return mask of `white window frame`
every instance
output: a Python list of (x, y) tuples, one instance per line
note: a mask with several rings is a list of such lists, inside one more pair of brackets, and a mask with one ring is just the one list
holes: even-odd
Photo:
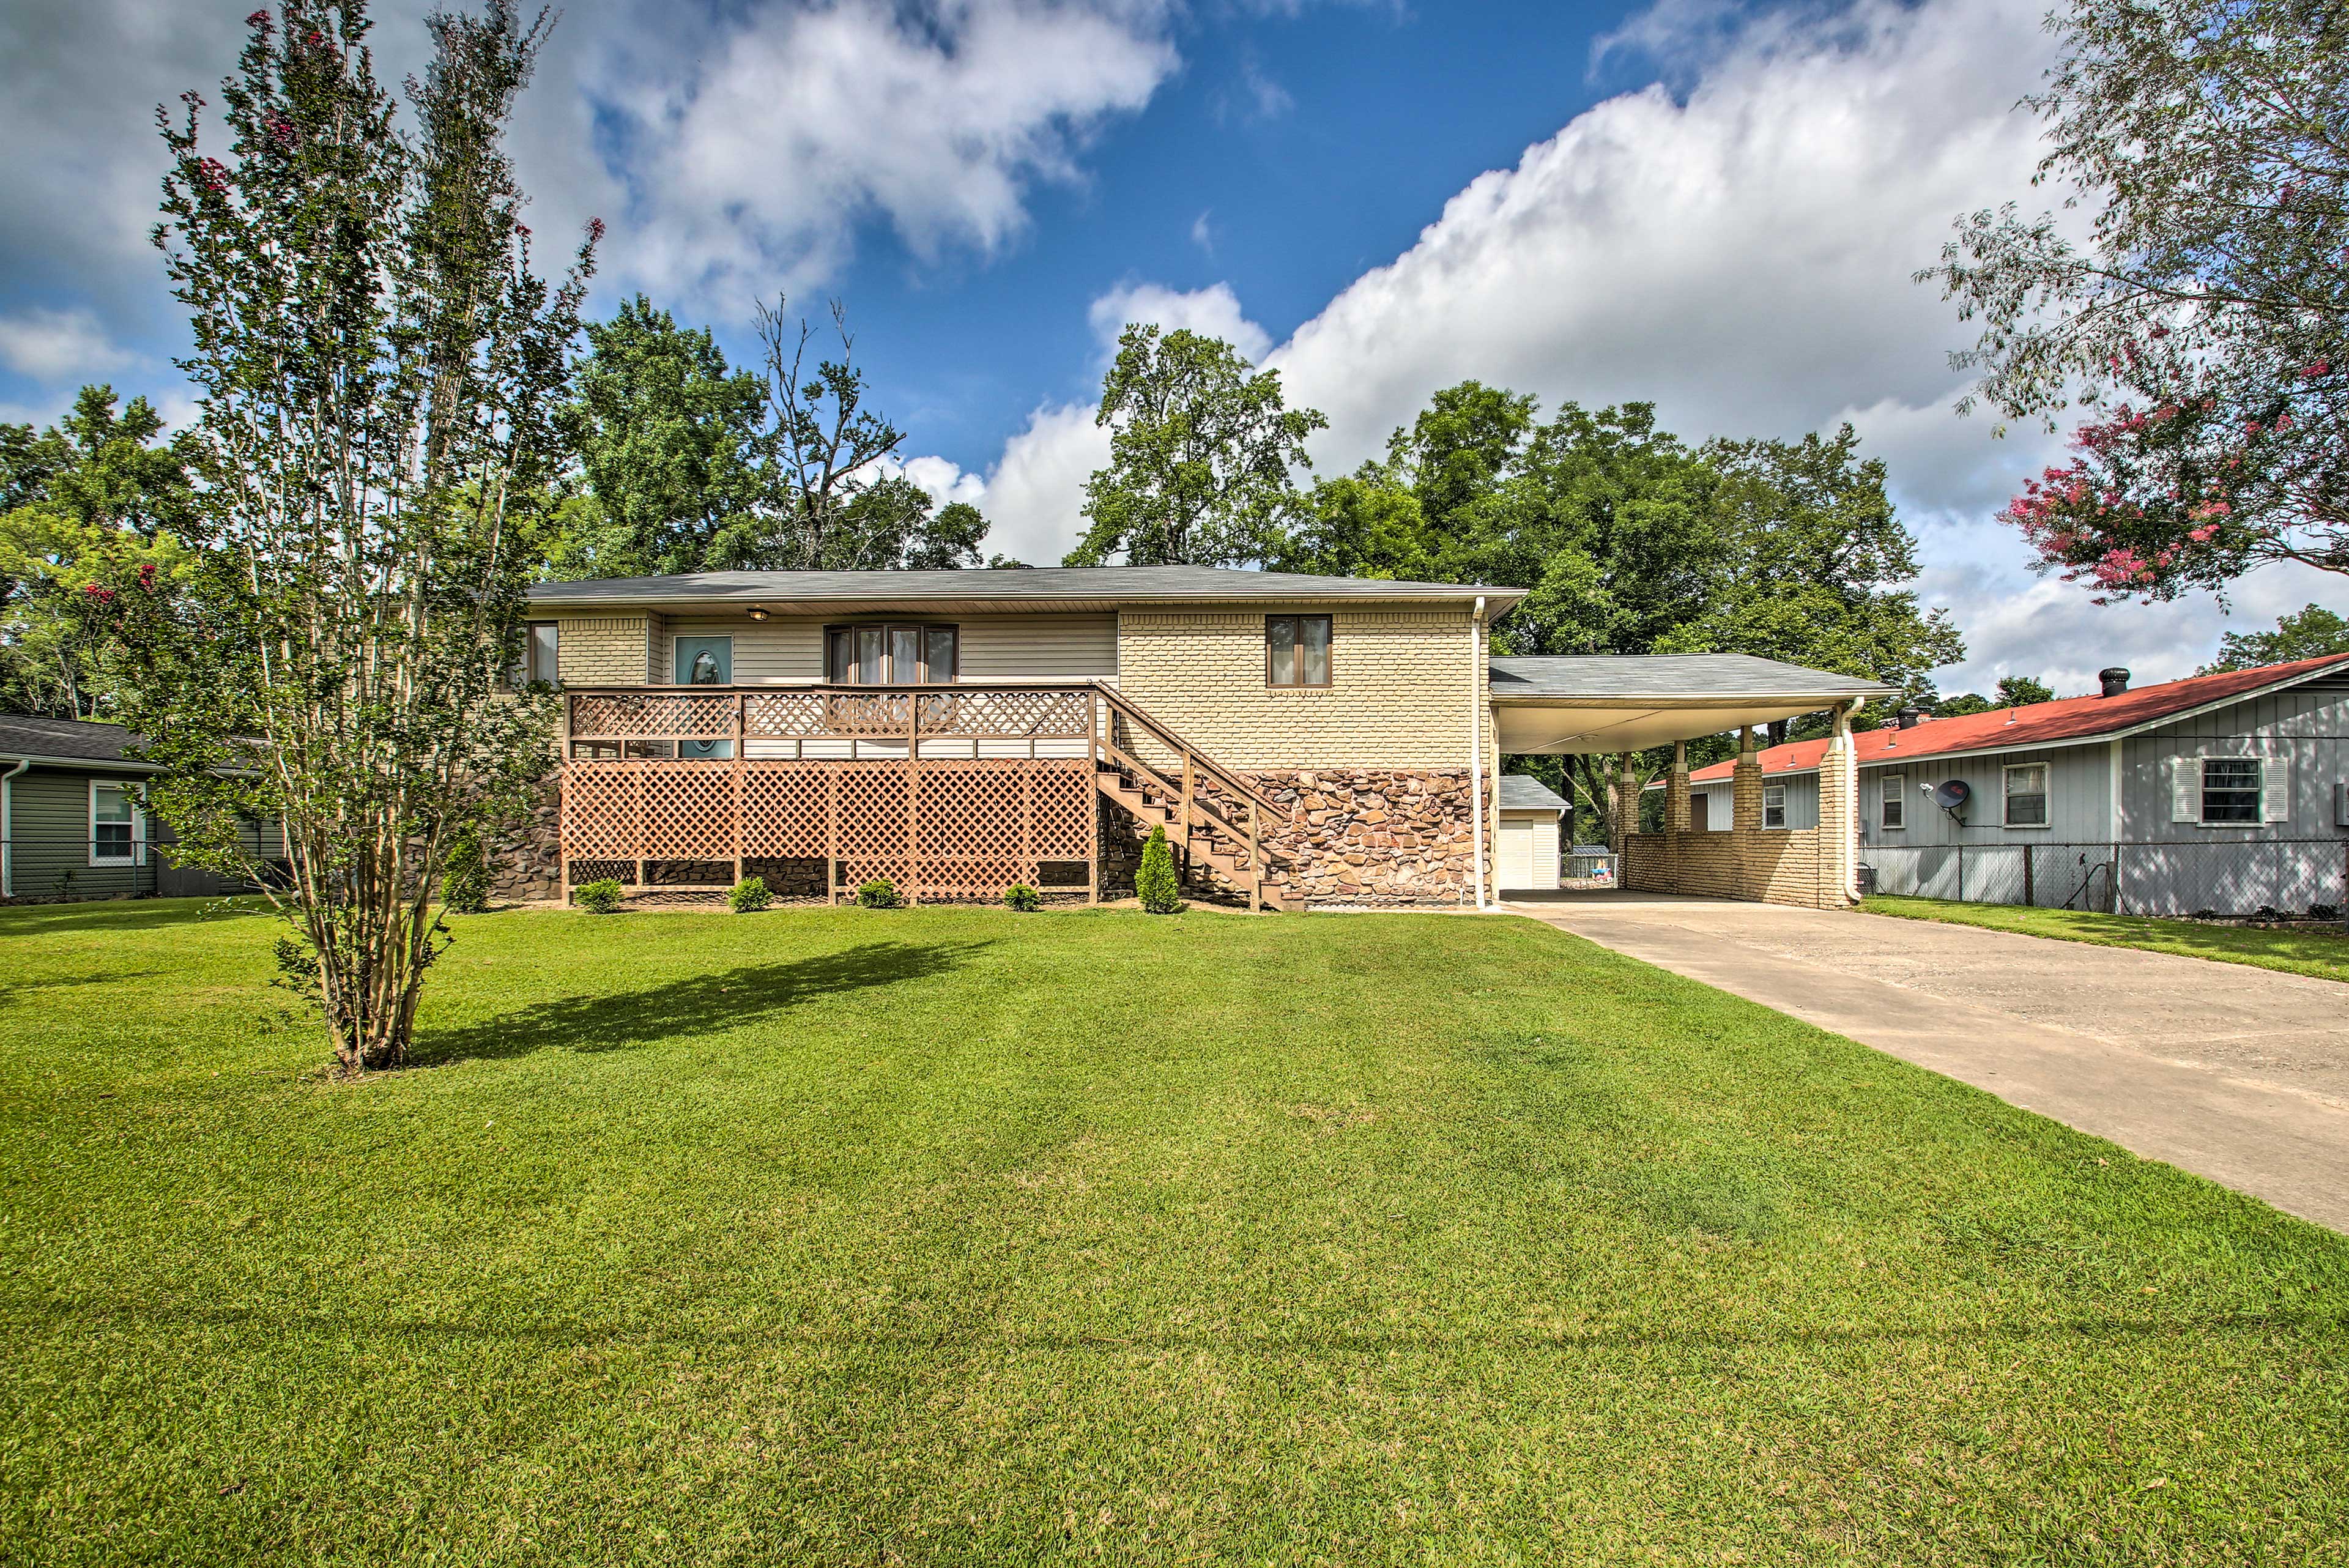
[[(2002, 827), (2034, 830), (2052, 828), (2053, 824), (2053, 773), (2051, 764), (2044, 762), (2028, 762), (2004, 764), (2002, 770)], [(2044, 805), (2044, 816), (2040, 822), (2015, 822), (2012, 816), (2012, 805), (2014, 795), (2012, 784), (2013, 774), (2036, 768), (2042, 775), (2042, 789), (2037, 793)]]
[[(2202, 755), (2195, 759), (2195, 799), (2197, 826), (2236, 830), (2260, 827), (2266, 824), (2270, 763), (2264, 757), (2240, 754)], [(2209, 767), (2212, 763), (2253, 763), (2257, 771), (2251, 791), (2253, 797), (2253, 815), (2248, 820), (2212, 819), (2209, 815)]]
[(1909, 776), (1905, 774), (1887, 774), (1879, 775), (1878, 824), (1880, 830), (1888, 832), (1905, 831), (1906, 789)]
[[(119, 867), (143, 866), (145, 852), (145, 820), (134, 784), (128, 781), (113, 781), (92, 777), (88, 780), (86, 817), (88, 866), (91, 867)], [(123, 857), (100, 856), (98, 849), (98, 822), (96, 810), (97, 797), (101, 789), (119, 790), (129, 804), (131, 836), (131, 853)]]
[[(1786, 830), (1785, 786), (1782, 784), (1764, 784), (1762, 794), (1764, 829), (1774, 831)], [(1770, 820), (1773, 810), (1778, 815), (1775, 824)]]

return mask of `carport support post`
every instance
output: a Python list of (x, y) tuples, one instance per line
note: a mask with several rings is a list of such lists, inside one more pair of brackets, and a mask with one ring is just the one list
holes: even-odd
[(1690, 792), (1690, 774), (1686, 744), (1684, 741), (1675, 741), (1666, 797), (1666, 826), (1669, 833), (1680, 834), (1691, 831), (1692, 816)]
[(1757, 866), (1759, 839), (1763, 825), (1763, 775), (1753, 727), (1739, 725), (1739, 749), (1732, 777), (1732, 853), (1736, 867), (1735, 898), (1752, 898)]
[(1848, 706), (1838, 702), (1833, 711), (1833, 731), (1821, 763), (1818, 837), (1820, 880), (1820, 908), (1845, 909), (1857, 903), (1858, 774)]
[(1615, 791), (1615, 826), (1618, 887), (1629, 887), (1628, 864), (1630, 836), (1637, 831), (1640, 800), (1635, 773), (1635, 753), (1627, 752), (1621, 754)]

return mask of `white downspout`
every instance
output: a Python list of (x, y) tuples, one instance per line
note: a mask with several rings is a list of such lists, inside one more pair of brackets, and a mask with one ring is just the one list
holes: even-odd
[(16, 846), (13, 827), (13, 781), (29, 769), (31, 758), (23, 756), (6, 774), (0, 774), (0, 898), (13, 897), (13, 865)]
[(1471, 768), (1473, 857), (1475, 908), (1481, 911), (1487, 908), (1485, 850), (1485, 794), (1482, 783), (1482, 721), (1485, 657), (1482, 633), (1486, 603), (1485, 596), (1477, 596), (1473, 604), (1471, 631)]

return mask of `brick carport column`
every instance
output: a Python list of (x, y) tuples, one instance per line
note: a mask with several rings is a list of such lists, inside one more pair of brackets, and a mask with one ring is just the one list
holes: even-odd
[(1676, 891), (1686, 892), (1686, 865), (1684, 836), (1690, 833), (1692, 816), (1690, 795), (1690, 779), (1686, 741), (1676, 741), (1667, 778), (1664, 817), (1666, 857), (1672, 888)]
[(1857, 826), (1858, 820), (1858, 773), (1848, 708), (1839, 704), (1834, 711), (1834, 730), (1820, 765), (1818, 838), (1819, 908), (1847, 909), (1857, 901)]
[(1736, 898), (1759, 898), (1755, 887), (1763, 820), (1763, 775), (1753, 728), (1739, 726), (1739, 752), (1732, 774), (1732, 859), (1736, 867)]

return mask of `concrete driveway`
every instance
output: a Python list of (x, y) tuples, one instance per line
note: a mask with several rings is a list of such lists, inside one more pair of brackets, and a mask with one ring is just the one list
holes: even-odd
[(2065, 942), (1948, 924), (1682, 898), (1618, 893), (1563, 897), (1509, 907), (1625, 954), (1730, 992), (1970, 1084), (2150, 1158), (2170, 1162), (2336, 1230), (2349, 1231), (2349, 985), (2185, 957)]

